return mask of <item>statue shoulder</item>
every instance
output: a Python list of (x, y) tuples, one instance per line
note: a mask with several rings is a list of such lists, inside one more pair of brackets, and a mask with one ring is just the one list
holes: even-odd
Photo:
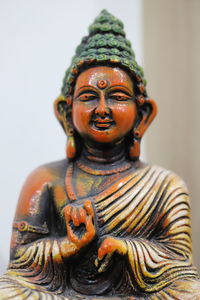
[(150, 167), (152, 172), (155, 172), (155, 175), (157, 175), (159, 183), (160, 182), (162, 181), (166, 185), (168, 186), (168, 189), (175, 190), (180, 190), (184, 193), (188, 194), (188, 189), (186, 184), (182, 178), (174, 172), (164, 168), (156, 165), (151, 165), (153, 166), (148, 166)]
[(18, 202), (17, 209), (17, 214), (19, 213), (25, 215), (27, 214), (30, 209), (30, 207), (35, 200), (36, 199), (42, 199), (42, 195), (44, 195), (44, 193), (48, 193), (48, 192), (53, 185), (54, 185), (65, 176), (67, 165), (68, 164), (66, 159), (63, 160), (54, 162), (42, 165), (37, 168), (32, 172), (30, 174), (27, 178), (21, 190), (21, 191)]
[(182, 178), (174, 172), (157, 165), (147, 165), (147, 164), (141, 169), (140, 173), (145, 173), (145, 176), (149, 176), (152, 180), (153, 177), (159, 185), (160, 184), (162, 183), (166, 185), (171, 189), (175, 189), (180, 188), (186, 192), (188, 192), (188, 190), (186, 184)]
[(65, 176), (65, 174), (67, 166), (68, 163), (66, 159), (64, 159), (62, 160), (53, 162), (42, 165), (33, 170), (27, 178), (24, 185), (26, 186), (33, 185), (43, 184), (47, 183), (50, 184), (57, 180), (63, 176)]
[(140, 174), (138, 174), (138, 181), (141, 191), (145, 192), (148, 199), (148, 203), (151, 203), (151, 205), (154, 205), (156, 210), (159, 209), (160, 216), (170, 210), (174, 207), (178, 208), (183, 207), (186, 213), (190, 208), (190, 201), (187, 187), (185, 183), (180, 176), (173, 172), (169, 170), (162, 167), (155, 165), (151, 166), (146, 164), (145, 168), (140, 170)]

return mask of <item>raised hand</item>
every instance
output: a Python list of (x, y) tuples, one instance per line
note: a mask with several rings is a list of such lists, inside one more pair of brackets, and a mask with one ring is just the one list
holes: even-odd
[[(84, 203), (83, 207), (71, 205), (67, 205), (64, 209), (64, 217), (65, 215), (67, 233), (69, 241), (73, 242), (76, 246), (79, 250), (80, 249), (92, 241), (96, 233), (95, 227), (94, 224), (94, 213), (91, 201), (87, 200)], [(80, 228), (81, 223), (85, 225), (83, 234), (81, 234), (81, 226)], [(75, 233), (76, 230), (78, 234)]]

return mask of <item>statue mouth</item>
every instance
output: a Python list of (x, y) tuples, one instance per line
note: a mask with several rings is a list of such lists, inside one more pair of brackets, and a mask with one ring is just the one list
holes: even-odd
[(99, 130), (107, 130), (114, 126), (115, 124), (115, 123), (112, 119), (108, 118), (103, 119), (99, 119), (95, 118), (97, 119), (93, 119), (91, 123), (92, 127)]

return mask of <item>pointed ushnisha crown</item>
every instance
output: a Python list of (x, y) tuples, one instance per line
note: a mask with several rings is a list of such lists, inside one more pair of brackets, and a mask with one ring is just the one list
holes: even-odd
[(140, 93), (146, 98), (145, 84), (146, 84), (142, 68), (137, 63), (135, 59), (135, 55), (131, 47), (130, 41), (126, 39), (125, 33), (123, 29), (123, 23), (104, 9), (89, 28), (89, 35), (83, 38), (80, 45), (77, 47), (75, 55), (72, 59), (71, 65), (66, 72), (63, 82), (62, 93), (63, 96), (67, 96), (73, 92), (73, 88), (77, 77), (81, 71), (90, 66), (94, 66), (110, 64), (114, 66), (119, 66), (126, 70), (137, 83)]

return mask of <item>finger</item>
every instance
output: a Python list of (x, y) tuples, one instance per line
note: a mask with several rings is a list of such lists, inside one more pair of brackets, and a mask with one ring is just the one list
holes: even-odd
[(99, 248), (98, 251), (98, 258), (100, 262), (104, 257), (106, 253), (105, 249), (101, 248)]
[(106, 254), (107, 254), (109, 249), (107, 248), (109, 248), (107, 244), (108, 243), (104, 243), (106, 242), (104, 241), (98, 250), (98, 259), (101, 260), (103, 259)]
[(86, 222), (86, 213), (85, 209), (81, 208), (79, 209), (80, 223), (81, 223), (85, 224)]
[(75, 207), (73, 207), (71, 216), (72, 218), (72, 220), (75, 226), (79, 226), (80, 224), (79, 216), (78, 211), (79, 210)]
[(84, 206), (88, 214), (89, 215), (94, 216), (94, 213), (91, 201), (90, 200), (86, 200), (84, 204)]
[(64, 213), (66, 221), (69, 222), (71, 219), (71, 209), (72, 209), (71, 205), (67, 205), (64, 209)]
[(82, 236), (81, 241), (85, 244), (91, 241), (95, 235), (96, 232), (92, 221), (92, 216), (90, 216), (87, 218), (86, 225), (86, 231), (84, 235)]
[(93, 231), (94, 229), (93, 220), (91, 214), (89, 217), (88, 215), (86, 222), (85, 227), (86, 225), (86, 231), (89, 232)]

